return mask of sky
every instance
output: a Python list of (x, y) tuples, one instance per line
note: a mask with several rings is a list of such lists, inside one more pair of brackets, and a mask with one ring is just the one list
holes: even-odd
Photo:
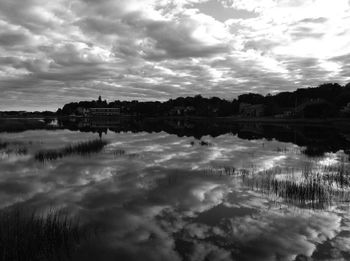
[(0, 0), (0, 110), (55, 110), (68, 102), (97, 99), (99, 95), (108, 100), (157, 100), (161, 101), (180, 96), (192, 96), (200, 94), (206, 97), (216, 96), (228, 99), (232, 99), (243, 93), (254, 92), (263, 94), (294, 90), (298, 88), (316, 86), (325, 82), (337, 82), (343, 85), (350, 81), (350, 0), (327, 1), (323, 0), (59, 0), (52, 1), (42, 0)]

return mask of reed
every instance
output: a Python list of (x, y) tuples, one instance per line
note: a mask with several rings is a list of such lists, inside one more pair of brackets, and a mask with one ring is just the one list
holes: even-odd
[(320, 185), (316, 180), (308, 180), (301, 182), (294, 181), (288, 180), (279, 180), (273, 177), (269, 176), (265, 177), (255, 178), (243, 178), (243, 184), (244, 184), (252, 189), (267, 195), (272, 196), (283, 199), (287, 202), (297, 204), (303, 206), (308, 206), (314, 207), (325, 204), (330, 202), (330, 194), (328, 189)]
[(243, 184), (253, 190), (272, 197), (275, 199), (281, 198), (288, 203), (295, 204), (299, 206), (315, 208), (324, 208), (335, 203), (346, 202), (350, 202), (350, 167), (343, 159), (339, 164), (327, 166), (320, 165), (311, 167), (307, 165), (303, 168), (297, 167), (275, 167), (261, 171), (257, 170), (253, 167), (243, 168), (237, 168), (230, 166), (224, 166), (216, 168), (203, 169), (206, 175), (226, 175), (241, 178)]
[(324, 183), (328, 184), (330, 186), (335, 186), (342, 189), (345, 189), (350, 187), (350, 171), (349, 169), (345, 167), (344, 163), (334, 166), (325, 166), (323, 172), (322, 178)]
[(126, 152), (124, 151), (126, 150), (120, 149), (116, 149), (113, 153), (115, 157), (124, 156)]
[(17, 148), (15, 151), (15, 154), (20, 155), (27, 155), (28, 153), (28, 149), (24, 147), (19, 147), (21, 148)]
[(33, 211), (28, 213), (28, 211), (16, 209), (4, 210), (0, 212), (0, 260), (5, 261), (30, 261), (34, 260), (51, 261), (71, 260), (72, 255), (83, 241), (87, 239), (88, 234), (86, 230), (81, 227), (77, 219), (70, 218), (61, 211), (56, 211), (52, 210), (46, 215), (39, 215)]
[(95, 139), (97, 140), (93, 140), (70, 145), (62, 149), (54, 150), (45, 150), (37, 152), (34, 157), (37, 160), (43, 162), (52, 160), (56, 160), (67, 156), (76, 154), (77, 155), (89, 155), (93, 153), (97, 153), (101, 151), (107, 143), (106, 141), (99, 139)]
[(300, 206), (306, 206), (314, 208), (323, 208), (337, 202), (350, 202), (350, 181), (348, 172), (344, 169), (340, 168), (335, 171), (328, 172), (326, 167), (316, 172), (306, 168), (302, 170), (302, 174), (301, 177), (295, 177), (292, 172), (282, 178), (278, 178), (278, 174), (283, 173), (287, 173), (286, 171), (273, 169), (247, 175), (241, 175), (243, 184), (258, 192), (279, 198), (281, 198), (286, 202), (296, 204)]
[(141, 158), (141, 154), (137, 153), (129, 153), (125, 155), (130, 159), (134, 159)]

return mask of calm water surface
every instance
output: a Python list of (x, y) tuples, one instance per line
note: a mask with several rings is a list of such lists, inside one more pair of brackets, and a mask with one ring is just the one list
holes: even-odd
[(164, 131), (154, 132), (108, 132), (101, 137), (108, 143), (100, 152), (87, 155), (63, 155), (60, 159), (40, 161), (34, 157), (39, 151), (58, 150), (72, 144), (99, 139), (98, 133), (61, 129), (42, 129), (0, 133), (0, 141), (7, 144), (0, 149), (0, 207), (23, 206), (44, 211), (50, 208), (64, 209), (73, 216), (78, 216), (83, 224), (98, 227), (98, 236), (92, 242), (82, 245), (75, 259), (80, 260), (350, 260), (350, 214), (348, 200), (339, 200), (322, 207), (308, 207), (288, 202), (281, 197), (267, 193), (248, 185), (237, 175), (232, 175), (235, 171), (248, 170), (262, 176), (264, 171), (275, 170), (276, 179), (282, 179), (286, 176), (298, 179), (305, 169), (322, 172), (323, 169), (341, 165), (348, 169), (348, 155), (341, 149), (312, 157), (306, 156), (303, 152), (306, 148), (289, 142), (281, 142), (271, 138), (243, 139), (232, 133), (220, 134), (214, 137), (207, 135), (197, 139), (190, 135), (181, 137)]

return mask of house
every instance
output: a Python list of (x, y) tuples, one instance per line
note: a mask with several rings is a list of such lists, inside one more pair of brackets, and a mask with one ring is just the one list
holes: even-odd
[(261, 117), (265, 115), (265, 105), (263, 104), (256, 104), (254, 105), (246, 103), (240, 103), (239, 108), (239, 114), (244, 117)]
[(274, 116), (275, 118), (279, 118), (284, 119), (291, 118), (295, 117), (295, 112), (294, 108), (289, 108), (285, 107), (287, 108), (282, 108), (279, 114), (275, 114)]
[(90, 111), (88, 108), (83, 107), (79, 107), (76, 109), (76, 113), (77, 115), (88, 116), (88, 115)]
[(195, 108), (191, 106), (176, 106), (169, 111), (169, 115), (177, 116), (190, 115), (194, 113), (195, 112)]
[(341, 113), (345, 115), (350, 115), (350, 101), (348, 104), (341, 109)]
[(328, 117), (333, 115), (335, 111), (335, 106), (327, 101), (319, 98), (315, 99), (311, 99), (301, 104), (295, 108), (295, 115), (300, 117), (311, 118), (319, 118)]
[(121, 114), (120, 109), (121, 108), (90, 108), (89, 111), (88, 115), (93, 117), (104, 116), (119, 116)]

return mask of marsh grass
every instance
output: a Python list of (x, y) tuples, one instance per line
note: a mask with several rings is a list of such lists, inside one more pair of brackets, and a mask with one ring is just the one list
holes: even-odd
[(28, 149), (24, 147), (20, 147), (18, 148), (8, 149), (4, 152), (9, 155), (12, 154), (21, 155), (19, 156), (27, 155), (28, 153)]
[(113, 154), (115, 158), (123, 158), (134, 159), (141, 158), (141, 154), (137, 153), (127, 153), (125, 150), (121, 149), (117, 149), (113, 151)]
[(346, 203), (350, 202), (350, 167), (342, 161), (339, 164), (327, 166), (309, 166), (307, 164), (304, 168), (288, 167), (276, 167), (261, 171), (257, 170), (253, 167), (249, 168), (236, 168), (232, 166), (226, 166), (215, 168), (204, 169), (204, 174), (209, 175), (226, 175), (235, 177), (241, 179), (244, 186), (248, 187), (254, 191), (266, 195), (271, 199), (276, 200), (281, 199), (285, 202), (303, 207), (316, 208), (325, 208), (335, 203)]
[(121, 149), (117, 149), (113, 151), (114, 156), (117, 157), (124, 156), (126, 154), (125, 150)]
[(9, 143), (7, 142), (0, 141), (0, 149), (6, 149), (8, 147)]
[(329, 190), (321, 185), (315, 180), (307, 180), (300, 182), (295, 181), (291, 180), (280, 180), (270, 176), (266, 176), (255, 178), (243, 176), (243, 184), (258, 192), (279, 198), (281, 198), (288, 203), (292, 203), (303, 206), (310, 206), (314, 208), (329, 202), (330, 198), (329, 197)]
[(202, 146), (211, 146), (213, 145), (209, 142), (201, 140), (199, 144)]
[(4, 210), (0, 212), (0, 260), (3, 261), (40, 261), (52, 261), (71, 260), (71, 257), (80, 244), (88, 238), (88, 231), (80, 226), (79, 220), (70, 218), (61, 211), (57, 211), (51, 210), (47, 215), (39, 215), (33, 211), (27, 211), (16, 209), (12, 210)]
[(20, 155), (27, 155), (28, 153), (28, 149), (24, 147), (20, 147), (20, 148), (15, 149), (15, 154)]
[(278, 147), (276, 148), (276, 152), (285, 153), (289, 152), (289, 147), (288, 149), (285, 145), (285, 147)]
[(240, 169), (233, 166), (222, 166), (224, 167), (212, 168), (207, 168), (203, 170), (204, 174), (209, 175), (222, 175), (235, 176), (249, 175), (252, 171), (247, 169), (241, 168)]
[(301, 152), (309, 157), (311, 157), (316, 158), (323, 157), (325, 153), (325, 150), (321, 148), (315, 147), (306, 147), (306, 148), (301, 151)]
[(143, 156), (141, 154), (137, 153), (129, 153), (125, 155), (130, 159), (135, 159), (140, 158)]
[(350, 188), (350, 169), (346, 167), (344, 162), (341, 162), (343, 163), (333, 166), (325, 166), (323, 172), (324, 173), (322, 176), (323, 182), (324, 182), (331, 186), (335, 186), (342, 189)]
[(302, 149), (301, 151), (300, 148), (291, 147), (283, 146), (285, 147), (279, 146), (275, 149), (276, 152), (285, 154), (290, 153), (298, 154), (302, 153)]
[(333, 204), (333, 203), (350, 202), (350, 189), (349, 174), (346, 170), (341, 168), (328, 171), (325, 166), (322, 170), (314, 171), (306, 168), (302, 170), (302, 176), (297, 176), (292, 173), (279, 178), (279, 174), (286, 173), (283, 169), (271, 170), (263, 171), (246, 175), (241, 175), (243, 184), (258, 192), (277, 198), (282, 198), (285, 202), (313, 208), (324, 208)]
[(8, 142), (5, 146), (3, 142), (3, 144), (0, 144), (0, 158), (4, 159), (5, 158), (9, 158), (11, 155), (24, 156), (28, 154), (28, 149), (25, 147), (15, 147), (10, 148)]
[[(210, 142), (202, 140), (201, 140), (197, 143), (201, 146), (212, 146), (212, 144)], [(191, 146), (195, 146), (196, 144), (196, 142), (195, 141), (191, 141), (190, 144)]]
[(72, 144), (62, 149), (54, 150), (46, 150), (40, 151), (34, 155), (36, 160), (43, 162), (52, 160), (56, 160), (70, 155), (89, 155), (93, 153), (97, 153), (101, 151), (107, 143), (106, 141), (100, 139), (96, 139), (96, 140), (87, 141), (85, 142), (81, 142), (76, 144)]

